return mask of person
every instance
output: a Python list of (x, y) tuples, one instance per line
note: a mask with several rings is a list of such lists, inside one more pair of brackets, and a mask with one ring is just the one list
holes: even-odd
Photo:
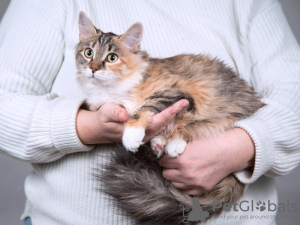
[[(164, 168), (163, 175), (177, 187), (192, 195), (198, 195), (211, 188), (223, 178), (233, 172), (238, 179), (246, 185), (246, 189), (238, 204), (224, 211), (221, 215), (211, 218), (205, 224), (257, 224), (259, 218), (262, 224), (276, 224), (275, 220), (276, 210), (257, 210), (251, 203), (261, 202), (277, 204), (277, 193), (273, 177), (287, 174), (298, 165), (300, 156), (300, 126), (299, 122), (300, 108), (300, 50), (277, 0), (253, 1), (228, 0), (224, 1), (136, 0), (127, 1), (69, 0), (62, 1), (30, 0), (12, 0), (1, 24), (0, 37), (0, 116), (0, 148), (2, 152), (33, 165), (33, 171), (25, 180), (26, 207), (21, 219), (33, 224), (90, 224), (135, 224), (132, 220), (120, 211), (113, 200), (99, 190), (102, 186), (93, 178), (93, 168), (107, 164), (112, 154), (108, 142), (120, 142), (123, 129), (123, 123), (128, 117), (127, 112), (119, 106), (111, 104), (105, 104), (96, 112), (85, 111), (82, 107), (84, 100), (75, 80), (76, 72), (74, 54), (74, 48), (78, 42), (78, 15), (80, 11), (86, 12), (96, 26), (102, 30), (121, 34), (133, 23), (139, 21), (144, 25), (145, 33), (141, 48), (147, 50), (152, 57), (166, 57), (182, 53), (202, 53), (217, 57), (233, 68), (262, 96), (266, 105), (251, 117), (236, 123), (232, 129), (220, 135), (206, 140), (198, 139), (188, 144), (184, 153), (176, 158), (161, 157), (160, 163)], [(150, 126), (147, 130), (147, 139), (151, 138), (173, 119), (174, 115), (188, 104), (183, 100), (154, 117)]]

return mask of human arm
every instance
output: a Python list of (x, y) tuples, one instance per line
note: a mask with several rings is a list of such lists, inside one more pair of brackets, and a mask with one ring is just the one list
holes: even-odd
[(253, 183), (262, 175), (274, 177), (287, 174), (293, 170), (300, 162), (300, 126), (299, 122), (300, 116), (300, 48), (283, 13), (280, 3), (276, 0), (264, 1), (263, 8), (253, 19), (249, 28), (249, 37), (248, 46), (252, 64), (252, 82), (258, 93), (262, 96), (266, 106), (249, 118), (236, 123), (234, 127), (239, 127), (245, 130), (251, 137), (255, 144), (255, 163), (253, 171), (246, 170), (235, 173), (236, 177), (243, 183)]
[(83, 100), (79, 98), (66, 98), (57, 96), (56, 94), (50, 93), (52, 85), (63, 61), (65, 45), (63, 33), (65, 17), (65, 7), (62, 3), (52, 4), (46, 4), (42, 1), (28, 0), (23, 1), (15, 0), (11, 3), (1, 23), (0, 46), (0, 150), (5, 153), (18, 159), (36, 163), (39, 162), (49, 162), (60, 158), (69, 153), (81, 151), (89, 151), (93, 147), (83, 145), (77, 137), (75, 126), (75, 121), (78, 108), (82, 105)]
[[(254, 18), (249, 18), (249, 26), (245, 29), (240, 30), (247, 30), (240, 39), (245, 41), (242, 45), (247, 48), (252, 66), (248, 69), (252, 71), (251, 82), (260, 95), (263, 96), (263, 100), (267, 105), (249, 118), (235, 123), (234, 127), (239, 128), (251, 137), (250, 141), (254, 143), (255, 149), (255, 157), (253, 169), (245, 169), (232, 171), (231, 168), (237, 167), (233, 165), (224, 164), (223, 159), (227, 159), (231, 157), (221, 156), (218, 168), (222, 165), (228, 165), (224, 170), (220, 170), (220, 175), (210, 178), (214, 181), (207, 184), (215, 183), (231, 171), (235, 173), (236, 177), (243, 183), (254, 183), (261, 175), (270, 176), (276, 176), (283, 175), (288, 173), (299, 164), (300, 158), (300, 127), (299, 123), (300, 107), (299, 103), (300, 97), (300, 53), (299, 46), (294, 37), (284, 16), (278, 1), (270, 0), (271, 1), (255, 2), (255, 13), (252, 14)], [(201, 191), (209, 189), (212, 185), (207, 185), (203, 179), (197, 182), (193, 181), (185, 182), (191, 186), (195, 187), (194, 191)], [(199, 170), (203, 177), (214, 175), (214, 167), (202, 166)], [(212, 150), (211, 157), (218, 154), (213, 145), (211, 147), (207, 147), (207, 151)], [(184, 181), (189, 173), (181, 170), (181, 179)], [(193, 146), (193, 150), (197, 151), (201, 146), (188, 145), (187, 150)], [(172, 182), (175, 178), (167, 172), (167, 176)], [(198, 160), (202, 163), (202, 155), (197, 155)], [(181, 155), (188, 154), (192, 151), (187, 151)], [(232, 159), (237, 155), (232, 154)]]

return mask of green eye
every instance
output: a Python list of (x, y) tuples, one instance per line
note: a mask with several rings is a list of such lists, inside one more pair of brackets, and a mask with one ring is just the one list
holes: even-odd
[(94, 57), (93, 56), (93, 50), (89, 48), (87, 48), (84, 52), (85, 57), (90, 58)]
[(113, 63), (117, 61), (118, 57), (116, 54), (111, 53), (111, 54), (108, 55), (106, 59), (107, 62)]

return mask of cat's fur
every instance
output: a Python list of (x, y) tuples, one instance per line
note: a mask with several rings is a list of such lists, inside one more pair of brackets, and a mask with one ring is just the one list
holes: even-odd
[[(264, 105), (253, 89), (237, 76), (235, 72), (220, 61), (205, 55), (198, 55), (184, 54), (162, 59), (150, 58), (147, 53), (139, 49), (142, 37), (142, 24), (136, 23), (121, 36), (110, 33), (105, 33), (95, 28), (85, 14), (81, 12), (79, 16), (79, 24), (80, 42), (76, 48), (76, 59), (78, 72), (77, 79), (80, 86), (87, 96), (87, 101), (91, 110), (95, 110), (108, 101), (124, 105), (131, 116), (126, 123), (123, 138), (123, 144), (128, 151), (121, 146), (115, 146), (115, 155), (110, 165), (107, 166), (101, 176), (101, 180), (106, 188), (106, 192), (115, 198), (119, 205), (123, 209), (137, 221), (143, 224), (182, 224), (182, 209), (179, 204), (183, 204), (186, 208), (192, 206), (192, 199), (163, 178), (161, 169), (155, 156), (161, 156), (164, 152), (174, 158), (183, 152), (187, 143), (198, 137), (206, 138), (231, 128), (235, 121), (248, 117)], [(201, 206), (212, 215), (219, 212), (213, 212), (211, 205), (213, 201), (229, 203), (237, 201), (243, 192), (243, 185), (234, 176), (230, 175), (217, 184), (214, 188), (199, 197)], [(175, 121), (168, 125), (165, 130), (152, 140), (150, 144), (142, 145), (145, 131), (153, 115), (162, 111), (180, 99), (185, 99), (189, 100), (189, 106), (177, 115)], [(107, 57), (111, 52), (117, 56), (116, 62), (110, 63)], [(94, 55), (88, 59), (84, 52), (88, 49), (93, 49)]]

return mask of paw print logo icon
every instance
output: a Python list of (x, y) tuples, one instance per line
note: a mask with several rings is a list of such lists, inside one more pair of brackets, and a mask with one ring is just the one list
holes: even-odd
[(256, 209), (261, 211), (261, 212), (265, 210), (266, 209), (265, 205), (266, 206), (265, 202), (262, 202), (260, 201), (255, 204), (257, 204)]
[(192, 210), (189, 215), (188, 217), (188, 221), (198, 221), (205, 222), (205, 221), (209, 216), (209, 212), (203, 210), (201, 206), (199, 204), (199, 198), (197, 197), (195, 197), (192, 199), (193, 203)]

